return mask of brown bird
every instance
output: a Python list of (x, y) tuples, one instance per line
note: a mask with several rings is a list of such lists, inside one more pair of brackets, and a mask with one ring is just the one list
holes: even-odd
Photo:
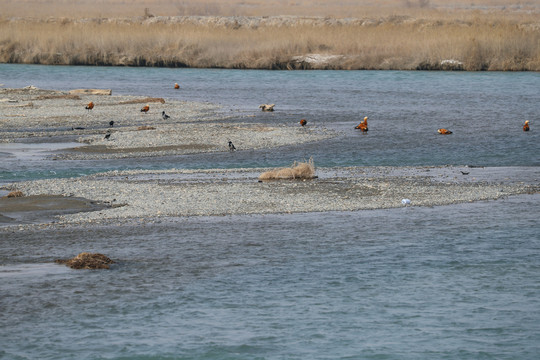
[(356, 129), (360, 129), (363, 132), (367, 132), (368, 130), (368, 125), (367, 121), (368, 117), (366, 116), (362, 122), (354, 128)]
[(178, 83), (175, 83), (174, 88), (175, 89), (179, 89), (180, 87)]
[(307, 120), (303, 119), (300, 120), (300, 125), (303, 126), (305, 126), (307, 124)]
[(146, 113), (149, 111), (149, 105), (145, 105), (140, 111)]
[(95, 103), (91, 102), (85, 107), (87, 110), (92, 110), (94, 108), (94, 104)]
[(438, 129), (438, 133), (441, 134), (445, 135), (452, 134), (452, 131), (442, 128), (440, 129)]
[(529, 125), (529, 120), (525, 121), (525, 122), (523, 126), (523, 131), (528, 131), (530, 130)]

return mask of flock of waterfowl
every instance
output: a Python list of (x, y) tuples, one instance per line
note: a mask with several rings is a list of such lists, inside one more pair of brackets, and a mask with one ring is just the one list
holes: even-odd
[[(368, 124), (367, 122), (368, 118), (367, 116), (354, 128), (360, 130), (364, 133), (368, 133)], [(268, 112), (274, 111), (275, 104), (263, 104), (258, 107), (263, 111)], [(445, 135), (449, 135), (454, 132), (444, 128), (437, 129), (438, 134)], [(523, 131), (530, 131), (529, 120), (526, 120), (523, 126)], [(147, 113), (150, 109), (150, 105), (146, 105), (141, 108), (140, 112)], [(93, 102), (89, 102), (84, 109), (91, 110), (95, 107)], [(237, 149), (230, 140), (229, 143), (229, 151), (234, 151)], [(166, 111), (162, 111), (162, 117), (164, 121), (171, 117), (164, 112)], [(307, 125), (307, 119), (301, 119), (299, 123), (303, 127)], [(106, 135), (105, 134), (105, 139), (109, 139), (111, 134), (109, 129)], [(178, 83), (174, 83), (174, 89), (179, 89), (180, 87)], [(114, 121), (110, 121), (110, 127), (113, 127)]]
[[(364, 133), (368, 131), (368, 126), (367, 121), (368, 117), (366, 116), (361, 123), (356, 126), (355, 129), (359, 129)], [(449, 130), (444, 128), (441, 128), (437, 130), (438, 133), (442, 135), (449, 135), (453, 133), (453, 132)], [(529, 125), (529, 120), (526, 120), (523, 126), (523, 131), (528, 131), (530, 130)], [(301, 125), (302, 121), (306, 121), (301, 119)], [(306, 124), (302, 125), (303, 127)]]

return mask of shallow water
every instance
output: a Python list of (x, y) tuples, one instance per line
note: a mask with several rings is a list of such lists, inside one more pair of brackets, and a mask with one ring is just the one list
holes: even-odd
[[(138, 223), (131, 226), (78, 227), (0, 232), (0, 358), (154, 359), (532, 359), (540, 356), (540, 286), (537, 279), (540, 268), (540, 195), (523, 195), (495, 201), (430, 208), (409, 207), (389, 210), (283, 215), (181, 218)], [(7, 87), (37, 86), (46, 89), (113, 88), (113, 94), (129, 94), (221, 103), (241, 116), (254, 113), (253, 121), (276, 123), (297, 122), (299, 118), (340, 131), (340, 137), (325, 142), (270, 150), (114, 161), (53, 161), (34, 156), (0, 161), (0, 182), (38, 178), (73, 176), (112, 169), (219, 168), (279, 166), (313, 156), (316, 166), (380, 165), (463, 165), (494, 166), (494, 181), (522, 172), (525, 179), (536, 176), (540, 160), (540, 133), (534, 126), (540, 101), (540, 73), (355, 72), (313, 71), (302, 72), (24, 66), (0, 64), (0, 82)], [(101, 252), (118, 261), (110, 271), (76, 271), (53, 263), (54, 259), (71, 257), (82, 251)], [(370, 132), (366, 136), (351, 130), (365, 114), (370, 118)], [(259, 113), (259, 103), (276, 103), (275, 113)], [(435, 136), (438, 127), (453, 129), (452, 136)], [(520, 128), (525, 119), (531, 120), (532, 131), (524, 134)], [(183, 87), (178, 93), (170, 90), (175, 81)], [(16, 153), (4, 147), (0, 152)]]
[[(130, 228), (71, 229), (11, 234), (3, 243), (0, 272), (2, 285), (1, 346), (5, 358), (93, 358), (294, 359), (316, 358), (417, 359), (532, 359), (540, 353), (540, 309), (537, 305), (540, 289), (537, 277), (540, 266), (540, 229), (536, 216), (540, 211), (539, 195), (514, 197), (501, 201), (432, 208), (410, 208), (361, 212), (180, 219)], [(119, 262), (109, 271), (75, 271), (51, 262), (83, 250), (104, 252)]]

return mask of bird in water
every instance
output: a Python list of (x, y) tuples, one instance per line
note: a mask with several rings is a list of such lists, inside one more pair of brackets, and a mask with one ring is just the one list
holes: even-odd
[(149, 105), (145, 105), (140, 111), (146, 113), (149, 111)]
[(180, 87), (178, 83), (175, 83), (174, 88), (175, 89), (179, 89)]
[(442, 128), (437, 130), (439, 134), (446, 135), (452, 134), (452, 131)]
[(355, 127), (355, 129), (359, 129), (363, 132), (367, 132), (368, 130), (368, 126), (367, 121), (368, 117), (366, 116), (360, 124)]
[(523, 131), (528, 131), (530, 130), (529, 125), (529, 120), (526, 120), (523, 126)]
[(165, 120), (169, 119), (171, 117), (164, 112), (166, 111), (162, 111), (162, 118)]
[(95, 103), (91, 102), (85, 107), (87, 110), (92, 110), (94, 108), (94, 104)]
[(109, 126), (112, 127), (113, 127), (114, 123), (114, 122), (112, 119), (109, 123)]
[(233, 141), (229, 141), (229, 143), (228, 141), (229, 151), (235, 151), (236, 149), (236, 148), (232, 142)]
[(300, 125), (303, 126), (305, 126), (307, 124), (307, 120), (303, 119), (300, 120)]

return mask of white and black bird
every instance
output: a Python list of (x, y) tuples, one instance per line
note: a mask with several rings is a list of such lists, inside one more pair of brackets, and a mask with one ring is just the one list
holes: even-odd
[(229, 141), (229, 143), (228, 141), (229, 151), (235, 151), (236, 149), (236, 148), (232, 142), (233, 141)]
[(109, 140), (109, 139), (111, 135), (111, 133), (109, 129), (104, 137), (104, 139)]
[(165, 120), (169, 119), (171, 117), (164, 112), (166, 111), (162, 111), (162, 118)]

